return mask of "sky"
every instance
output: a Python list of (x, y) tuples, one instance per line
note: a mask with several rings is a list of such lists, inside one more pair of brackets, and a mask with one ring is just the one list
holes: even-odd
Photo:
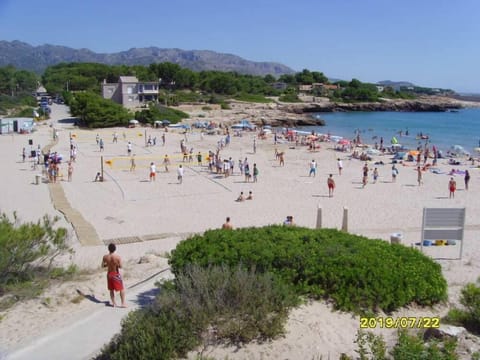
[(330, 78), (349, 80), (355, 78), (364, 82), (375, 82), (384, 80), (409, 81), (419, 86), (447, 88), (460, 92), (480, 93), (480, 45), (480, 0), (244, 0), (240, 1), (224, 0), (132, 0), (0, 0), (0, 40), (19, 40), (35, 46), (47, 44), (89, 49), (96, 52), (109, 53), (150, 46), (188, 50), (209, 50), (237, 55), (250, 61), (270, 61), (282, 63), (297, 71), (305, 69), (322, 72)]

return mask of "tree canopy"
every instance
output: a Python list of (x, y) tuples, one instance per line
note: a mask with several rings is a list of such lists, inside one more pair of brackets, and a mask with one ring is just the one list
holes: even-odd
[(108, 100), (104, 99), (99, 95), (91, 92), (81, 92), (74, 95), (69, 102), (70, 107), (70, 111), (73, 116), (79, 117), (83, 125), (91, 128), (117, 126), (127, 126), (129, 119), (133, 119), (133, 115), (121, 105)]

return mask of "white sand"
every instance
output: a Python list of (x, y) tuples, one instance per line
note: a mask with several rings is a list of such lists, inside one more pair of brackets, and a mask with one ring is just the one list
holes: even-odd
[[(256, 162), (260, 172), (258, 183), (245, 183), (236, 166), (234, 176), (226, 178), (210, 173), (206, 166), (197, 166), (196, 153), (215, 149), (222, 135), (206, 135), (201, 139), (199, 132), (188, 134), (187, 148), (194, 148), (194, 162), (182, 163), (180, 140), (185, 136), (175, 131), (166, 132), (166, 147), (161, 146), (162, 129), (123, 129), (79, 130), (68, 124), (53, 122), (59, 130), (60, 143), (52, 149), (68, 157), (69, 135), (73, 134), (79, 149), (72, 182), (60, 181), (72, 207), (78, 210), (95, 228), (101, 240), (135, 237), (154, 240), (119, 246), (118, 253), (127, 261), (125, 279), (127, 283), (133, 283), (166, 266), (166, 260), (160, 255), (173, 249), (178, 241), (192, 233), (220, 227), (226, 216), (230, 216), (235, 227), (260, 226), (282, 222), (287, 215), (292, 215), (299, 226), (315, 227), (318, 206), (322, 207), (323, 227), (341, 228), (343, 207), (349, 210), (349, 232), (389, 240), (391, 233), (402, 232), (407, 246), (419, 241), (423, 207), (467, 207), (467, 213), (463, 260), (440, 261), (449, 285), (449, 303), (457, 303), (461, 286), (478, 278), (480, 264), (476, 256), (479, 246), (475, 242), (480, 223), (477, 216), (480, 207), (478, 185), (480, 177), (479, 168), (471, 169), (470, 191), (464, 191), (463, 177), (456, 176), (458, 189), (455, 199), (449, 199), (447, 187), (449, 176), (424, 173), (424, 186), (418, 187), (415, 165), (398, 166), (400, 172), (396, 183), (391, 183), (389, 155), (377, 157), (387, 165), (379, 165), (380, 178), (377, 184), (370, 183), (363, 189), (361, 185), (361, 172), (364, 162), (349, 159), (347, 154), (334, 151), (330, 143), (322, 143), (320, 151), (311, 152), (305, 147), (290, 148), (289, 144), (278, 144), (278, 151), (285, 151), (285, 166), (280, 167), (274, 156), (273, 136), (257, 141), (257, 153), (253, 154), (253, 133), (247, 133), (242, 137), (232, 136), (230, 145), (220, 152), (223, 158), (232, 157), (236, 162), (247, 157), (251, 167)], [(218, 358), (243, 359), (311, 358), (315, 356), (338, 358), (340, 352), (355, 356), (353, 339), (359, 327), (359, 317), (333, 312), (325, 304), (315, 303), (293, 310), (288, 323), (286, 337), (261, 346), (250, 344), (239, 350), (231, 348), (208, 349), (208, 355)], [(64, 285), (43, 295), (40, 299), (19, 305), (5, 313), (0, 323), (0, 348), (9, 349), (17, 347), (42, 333), (46, 328), (55, 327), (56, 321), (99, 305), (85, 300), (75, 305), (70, 301), (77, 296), (76, 287), (95, 294), (97, 298), (108, 299), (103, 275), (98, 268), (105, 246), (80, 247), (70, 224), (63, 217), (59, 224), (69, 229), (75, 253), (72, 260), (83, 269), (94, 269), (95, 273), (83, 283)], [(34, 185), (34, 177), (39, 171), (31, 170), (29, 163), (21, 163), (21, 147), (29, 148), (27, 140), (32, 137), (35, 144), (45, 145), (50, 139), (52, 129), (45, 125), (32, 135), (0, 136), (0, 165), (4, 172), (0, 210), (9, 213), (16, 211), (22, 220), (36, 220), (45, 213), (62, 216), (52, 207), (47, 184)], [(237, 105), (229, 117), (226, 111), (202, 112), (207, 114), (206, 120), (230, 120), (245, 116), (249, 110)], [(404, 309), (398, 313), (407, 316), (444, 315), (448, 309), (445, 305), (431, 309)], [(105, 165), (105, 183), (92, 182), (96, 173), (100, 169), (100, 155), (111, 161), (112, 166)], [(137, 170), (131, 173), (126, 143), (132, 141), (137, 164)], [(426, 249), (444, 256), (457, 256), (458, 246)], [(334, 197), (329, 199), (326, 181), (329, 173), (333, 173), (337, 185)], [(156, 182), (148, 182), (148, 163), (156, 162), (158, 172)], [(234, 201), (240, 192), (253, 191), (254, 200), (238, 203)], [(179, 163), (185, 166), (184, 184), (178, 185), (175, 170)], [(53, 105), (54, 120), (67, 117), (64, 106)], [(317, 177), (308, 177), (309, 163), (314, 158), (318, 164)], [(162, 165), (163, 154), (169, 154), (172, 160), (170, 172), (165, 172)], [(145, 132), (158, 140), (156, 146), (145, 148)], [(95, 140), (97, 132), (105, 141), (105, 151), (101, 154)], [(344, 165), (342, 176), (337, 176), (336, 157), (342, 157)], [(137, 265), (137, 259), (150, 252), (150, 263)], [(439, 168), (448, 172), (451, 168), (441, 158)], [(253, 113), (268, 117), (268, 110), (253, 109)], [(119, 135), (118, 143), (112, 144), (112, 134), (116, 131)], [(467, 169), (471, 165), (465, 162), (459, 169)], [(383, 330), (389, 339), (394, 332)], [(41, 305), (50, 297), (49, 305)], [(66, 174), (65, 163), (61, 171)]]

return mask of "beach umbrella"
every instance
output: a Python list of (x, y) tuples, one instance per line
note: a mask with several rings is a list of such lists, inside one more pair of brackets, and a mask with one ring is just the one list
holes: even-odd
[(133, 125), (139, 124), (139, 121), (135, 119), (133, 119), (128, 122), (131, 124), (135, 124)]
[(351, 142), (347, 139), (340, 139), (338, 142), (339, 145), (349, 145), (350, 143)]

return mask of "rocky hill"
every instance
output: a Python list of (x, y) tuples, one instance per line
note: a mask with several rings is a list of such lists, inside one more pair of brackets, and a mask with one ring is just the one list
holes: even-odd
[(0, 66), (12, 65), (18, 68), (41, 73), (49, 66), (64, 62), (92, 62), (110, 65), (147, 65), (160, 62), (171, 62), (195, 71), (207, 70), (234, 71), (244, 74), (259, 75), (271, 74), (275, 76), (294, 73), (292, 69), (284, 65), (273, 62), (256, 62), (247, 60), (235, 55), (219, 53), (212, 51), (200, 50), (163, 49), (158, 47), (136, 48), (116, 53), (96, 53), (87, 49), (75, 49), (63, 46), (49, 45), (34, 46), (20, 41), (0, 41)]

